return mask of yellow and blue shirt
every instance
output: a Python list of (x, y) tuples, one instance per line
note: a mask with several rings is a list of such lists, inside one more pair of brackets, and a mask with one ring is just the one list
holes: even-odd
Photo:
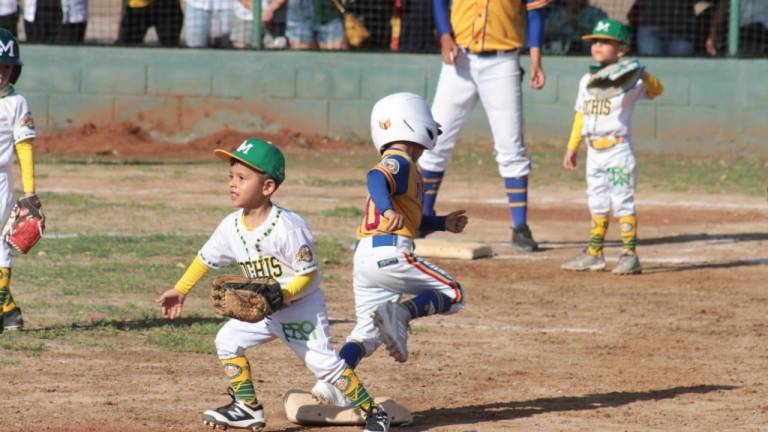
[(453, 0), (448, 14), (447, 0), (433, 0), (433, 13), (440, 36), (452, 32), (456, 44), (473, 53), (513, 50), (525, 47), (540, 47), (543, 39), (544, 19), (541, 9), (548, 4), (550, 0)]
[(445, 217), (433, 216), (424, 216), (422, 212), (424, 193), (424, 183), (418, 166), (404, 151), (396, 150), (386, 150), (382, 155), (380, 162), (368, 171), (367, 175), (368, 193), (365, 204), (363, 220), (357, 230), (357, 239), (388, 233), (387, 228), (389, 221), (382, 215), (385, 211), (391, 209), (404, 216), (404, 227), (391, 233), (403, 236), (413, 238), (419, 229), (445, 230)]

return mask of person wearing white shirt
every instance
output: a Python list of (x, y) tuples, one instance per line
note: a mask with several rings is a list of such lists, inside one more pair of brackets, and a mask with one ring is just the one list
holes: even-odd
[(88, 16), (88, 0), (25, 0), (24, 5), (24, 24), (28, 43), (80, 43), (84, 40)]

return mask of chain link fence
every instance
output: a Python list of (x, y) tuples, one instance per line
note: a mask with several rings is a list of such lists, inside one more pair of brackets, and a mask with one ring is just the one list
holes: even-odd
[[(16, 31), (20, 39), (29, 43), (157, 46), (211, 48), (311, 49), (417, 52), (439, 52), (439, 43), (432, 14), (432, 0), (23, 0), (0, 0), (0, 26)], [(600, 18), (608, 17), (624, 21), (632, 30), (632, 51), (639, 55), (662, 56), (735, 56), (768, 57), (768, 0), (551, 0), (544, 10), (546, 21), (543, 51), (548, 54), (567, 55), (583, 55), (588, 53), (589, 45), (581, 40)]]

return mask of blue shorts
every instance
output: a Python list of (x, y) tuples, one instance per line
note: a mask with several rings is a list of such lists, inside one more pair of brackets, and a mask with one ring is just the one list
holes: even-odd
[(334, 19), (326, 23), (321, 23), (315, 19), (314, 0), (288, 0), (287, 12), (286, 35), (289, 39), (305, 44), (316, 42), (320, 44), (334, 44), (342, 42), (345, 38), (345, 32), (343, 20), (339, 18)]

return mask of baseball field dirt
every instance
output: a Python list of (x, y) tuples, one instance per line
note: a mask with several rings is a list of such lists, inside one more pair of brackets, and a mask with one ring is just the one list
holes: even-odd
[[(402, 431), (759, 431), (768, 426), (768, 205), (765, 194), (767, 163), (729, 159), (691, 161), (640, 152), (638, 206), (642, 275), (619, 277), (606, 272), (576, 273), (560, 271), (560, 264), (583, 249), (590, 229), (582, 173), (564, 174), (559, 166), (561, 149), (531, 145), (535, 170), (531, 177), (529, 223), (543, 251), (524, 254), (511, 249), (508, 210), (489, 146), (462, 144), (440, 192), (438, 212), (464, 208), (471, 219), (464, 235), (436, 234), (433, 238), (480, 242), (492, 246), (496, 255), (486, 260), (434, 260), (466, 287), (466, 309), (455, 315), (431, 317), (412, 322), (409, 362), (399, 365), (382, 349), (363, 362), (357, 371), (373, 394), (392, 397), (412, 410), (414, 423)], [(227, 130), (185, 145), (161, 143), (129, 123), (103, 129), (85, 128), (44, 137), (39, 142), (38, 187), (49, 220), (47, 235), (28, 256), (16, 256), (11, 290), (25, 313), (27, 331), (0, 335), (0, 378), (5, 401), (3, 431), (202, 431), (201, 411), (227, 403), (226, 380), (214, 353), (213, 338), (223, 321), (214, 315), (208, 296), (211, 275), (190, 293), (183, 318), (172, 323), (161, 318), (153, 299), (174, 283), (221, 218), (230, 212), (226, 165), (210, 159), (211, 148), (236, 146), (247, 134)], [(274, 201), (303, 215), (315, 232), (335, 346), (340, 347), (354, 323), (350, 249), (365, 193), (364, 173), (377, 158), (372, 146), (282, 132), (270, 136), (288, 152), (287, 176)], [(353, 427), (303, 428), (286, 421), (280, 397), (291, 388), (310, 389), (315, 379), (282, 343), (275, 342), (249, 351), (258, 396), (265, 406), (269, 431), (355, 431)], [(609, 229), (606, 255), (611, 269), (621, 251), (616, 222)], [(657, 176), (653, 162), (662, 158), (677, 167)], [(678, 183), (682, 172), (703, 182), (682, 190)]]

